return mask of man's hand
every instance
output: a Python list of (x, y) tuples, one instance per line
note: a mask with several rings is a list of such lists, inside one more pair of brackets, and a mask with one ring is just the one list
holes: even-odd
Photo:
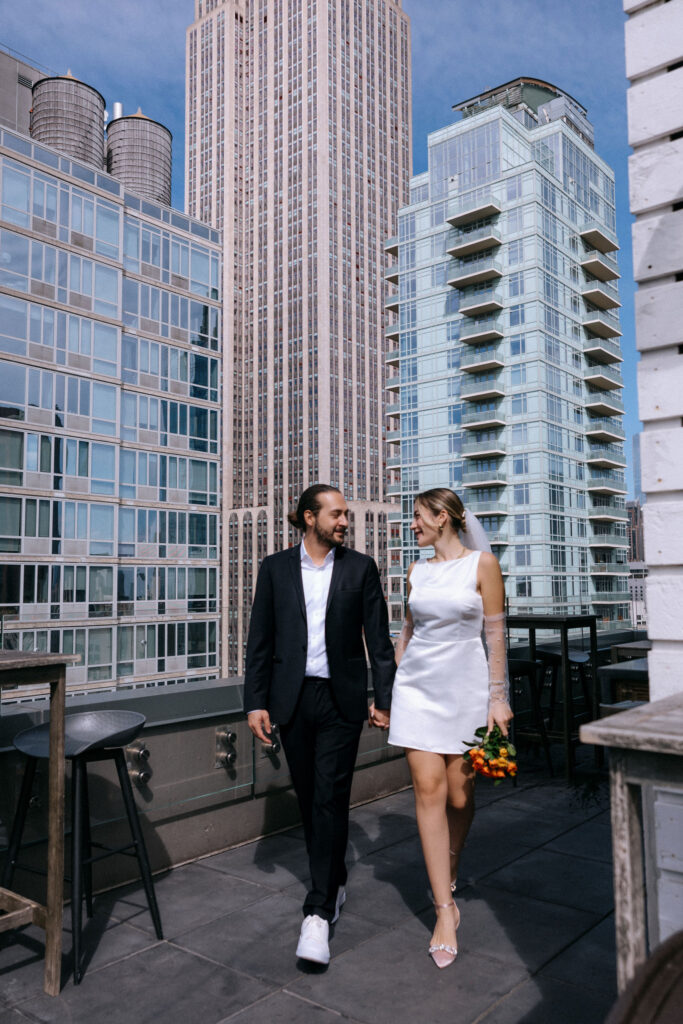
[(247, 720), (250, 730), (263, 744), (272, 745), (272, 739), (270, 736), (272, 729), (270, 718), (267, 710), (257, 710), (248, 714)]
[(384, 730), (388, 729), (390, 724), (390, 715), (388, 710), (381, 710), (376, 708), (374, 702), (370, 705), (369, 712), (369, 722), (370, 726), (374, 726)]

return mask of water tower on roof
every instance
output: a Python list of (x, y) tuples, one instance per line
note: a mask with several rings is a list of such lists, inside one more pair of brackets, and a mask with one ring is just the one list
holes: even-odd
[(109, 173), (123, 183), (126, 188), (149, 200), (167, 205), (171, 202), (172, 143), (172, 134), (165, 126), (143, 115), (140, 109), (133, 115), (124, 116), (121, 104), (115, 103), (114, 108), (115, 118), (107, 126), (107, 169)]
[(66, 75), (40, 79), (33, 86), (30, 131), (34, 139), (99, 169), (103, 169), (105, 160), (104, 141), (105, 99), (97, 90), (73, 77), (69, 70)]

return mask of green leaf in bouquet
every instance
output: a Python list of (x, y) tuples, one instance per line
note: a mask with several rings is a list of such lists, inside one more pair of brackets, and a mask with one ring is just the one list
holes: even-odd
[(484, 737), (486, 734), (487, 730), (486, 726), (482, 726), (482, 727), (477, 728), (474, 733), (474, 735), (480, 737)]
[(510, 743), (507, 743), (507, 748), (508, 752), (512, 757), (516, 757), (517, 753), (516, 749), (514, 745)]

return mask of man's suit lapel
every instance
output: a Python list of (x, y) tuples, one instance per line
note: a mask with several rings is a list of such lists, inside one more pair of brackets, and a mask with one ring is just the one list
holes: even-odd
[(335, 550), (335, 556), (333, 566), (333, 571), (327, 598), (326, 611), (328, 611), (336, 589), (343, 574), (344, 562), (344, 547), (337, 547)]
[(301, 566), (301, 547), (299, 543), (290, 549), (290, 571), (304, 621), (307, 622), (305, 598), (303, 584)]

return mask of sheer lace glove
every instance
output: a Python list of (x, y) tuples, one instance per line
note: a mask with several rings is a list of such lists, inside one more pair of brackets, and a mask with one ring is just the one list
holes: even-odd
[(398, 666), (404, 654), (413, 633), (413, 622), (410, 609), (407, 609), (406, 614), (401, 631), (397, 640), (395, 648), (395, 661)]
[(484, 616), (484, 630), (488, 655), (489, 681), (488, 730), (492, 728), (494, 724), (498, 724), (502, 732), (507, 736), (507, 726), (513, 716), (509, 703), (509, 687), (505, 633), (505, 612), (497, 615)]

